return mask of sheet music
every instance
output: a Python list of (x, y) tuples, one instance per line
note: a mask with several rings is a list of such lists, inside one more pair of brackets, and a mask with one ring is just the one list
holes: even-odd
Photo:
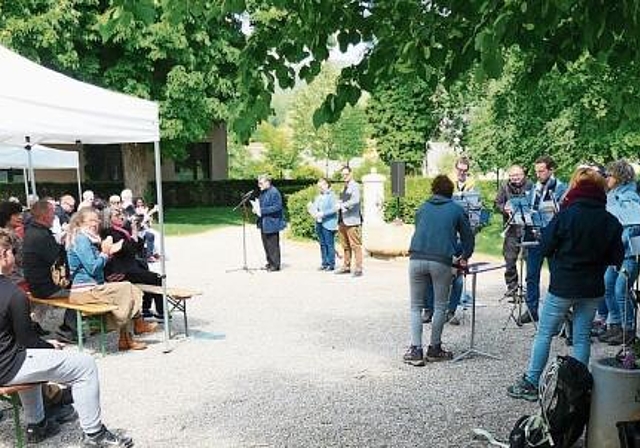
[(258, 216), (261, 216), (261, 210), (260, 206), (259, 199), (255, 199), (250, 201), (252, 208), (252, 212)]

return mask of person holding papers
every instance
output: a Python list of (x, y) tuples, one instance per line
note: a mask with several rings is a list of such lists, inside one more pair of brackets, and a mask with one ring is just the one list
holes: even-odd
[(262, 241), (266, 256), (267, 262), (265, 267), (267, 271), (272, 272), (281, 270), (281, 259), (279, 237), (279, 232), (285, 228), (286, 224), (283, 214), (283, 203), (281, 193), (272, 185), (270, 176), (264, 174), (258, 177), (258, 184), (260, 191), (258, 199), (251, 201), (253, 213), (258, 216), (257, 225), (261, 232)]

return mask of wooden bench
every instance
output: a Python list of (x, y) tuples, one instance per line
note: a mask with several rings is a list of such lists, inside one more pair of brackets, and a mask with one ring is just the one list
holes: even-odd
[(0, 400), (10, 403), (12, 410), (15, 428), (16, 444), (17, 448), (22, 448), (24, 445), (24, 435), (20, 420), (20, 402), (18, 394), (21, 391), (28, 390), (33, 388), (38, 384), (22, 384), (18, 385), (0, 386)]
[(42, 299), (29, 296), (31, 302), (33, 303), (55, 307), (59, 308), (75, 310), (77, 318), (77, 325), (78, 347), (81, 352), (83, 349), (83, 337), (84, 331), (83, 322), (84, 317), (88, 321), (97, 320), (100, 330), (100, 347), (103, 357), (106, 353), (106, 332), (104, 315), (118, 309), (116, 305), (96, 303), (86, 304), (79, 304), (71, 303), (68, 298), (64, 298)]
[[(184, 288), (172, 287), (167, 287), (166, 291), (168, 304), (170, 307), (168, 311), (169, 317), (174, 310), (182, 313), (184, 320), (185, 336), (189, 337), (188, 326), (187, 305), (187, 300), (195, 296), (202, 295), (202, 291), (197, 291)], [(161, 295), (163, 294), (163, 289), (161, 286), (157, 286), (144, 284), (135, 284), (136, 287), (147, 293)], [(169, 337), (171, 337), (171, 326), (169, 326)]]

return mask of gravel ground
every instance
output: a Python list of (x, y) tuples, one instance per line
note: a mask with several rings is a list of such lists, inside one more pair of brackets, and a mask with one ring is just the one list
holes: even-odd
[[(103, 358), (96, 354), (101, 376), (103, 419), (110, 428), (125, 428), (140, 447), (479, 447), (486, 444), (473, 440), (471, 429), (481, 427), (504, 440), (518, 416), (535, 411), (535, 404), (508, 398), (504, 389), (525, 369), (534, 331), (530, 325), (518, 329), (511, 321), (503, 331), (511, 306), (498, 300), (504, 290), (501, 270), (479, 275), (476, 347), (501, 357), (500, 361), (477, 356), (458, 363), (437, 363), (418, 368), (405, 365), (400, 361), (409, 339), (407, 260), (365, 259), (365, 275), (359, 279), (317, 271), (320, 251), (314, 244), (283, 242), (283, 272), (225, 272), (243, 266), (240, 228), (227, 228), (200, 235), (167, 239), (169, 284), (203, 290), (204, 295), (189, 301), (191, 338), (178, 337), (165, 346), (161, 331), (145, 338), (150, 349), (140, 352), (116, 353), (114, 334), (110, 336), (111, 353)], [(444, 346), (459, 354), (469, 347), (470, 315), (461, 327), (445, 326)], [(248, 265), (254, 269), (264, 264), (259, 233), (250, 227), (247, 236)], [(67, 424), (62, 433), (41, 447), (79, 446), (81, 433), (76, 424)], [(0, 424), (0, 446), (12, 446), (13, 423), (7, 416)], [(563, 340), (553, 343), (556, 353), (568, 352)], [(182, 329), (182, 317), (176, 314), (174, 328)], [(613, 349), (595, 344), (596, 352)]]

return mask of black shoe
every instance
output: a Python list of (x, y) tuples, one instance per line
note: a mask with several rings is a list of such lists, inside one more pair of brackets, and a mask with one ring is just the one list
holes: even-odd
[(26, 430), (26, 435), (27, 443), (39, 443), (59, 433), (60, 431), (60, 427), (58, 423), (45, 417), (40, 423), (34, 424), (28, 424)]
[(422, 320), (423, 324), (431, 323), (432, 322), (433, 314), (433, 310), (425, 308), (425, 309), (422, 310)]
[(270, 266), (266, 269), (269, 272), (275, 272), (280, 271), (280, 267)]
[(103, 425), (101, 430), (96, 434), (93, 435), (83, 434), (83, 445), (86, 447), (120, 447), (129, 448), (134, 446), (133, 440), (129, 437), (116, 435), (110, 431)]
[(448, 361), (453, 359), (453, 352), (445, 350), (440, 346), (432, 346), (430, 345), (427, 350), (425, 360), (429, 362), (433, 362)]
[(523, 375), (522, 377), (518, 379), (515, 383), (507, 388), (508, 395), (513, 398), (522, 399), (533, 402), (538, 400), (538, 391), (536, 386), (534, 385)]
[(425, 363), (423, 354), (423, 350), (421, 347), (413, 346), (413, 345), (408, 348), (407, 352), (403, 356), (403, 363), (409, 364), (413, 366), (420, 367), (425, 366)]
[(77, 336), (76, 332), (75, 332), (67, 327), (61, 326), (58, 329), (55, 334), (56, 338), (65, 343), (72, 344), (78, 344)]
[(55, 420), (58, 424), (62, 424), (72, 422), (78, 420), (78, 415), (73, 406), (68, 404), (64, 405), (60, 405), (52, 407), (46, 410), (46, 415), (47, 419)]
[(361, 270), (357, 270), (353, 272), (352, 276), (355, 277), (361, 277), (363, 275), (363, 271)]
[(337, 270), (334, 272), (336, 275), (345, 274), (349, 274), (351, 272), (350, 269), (340, 268), (342, 269)]

